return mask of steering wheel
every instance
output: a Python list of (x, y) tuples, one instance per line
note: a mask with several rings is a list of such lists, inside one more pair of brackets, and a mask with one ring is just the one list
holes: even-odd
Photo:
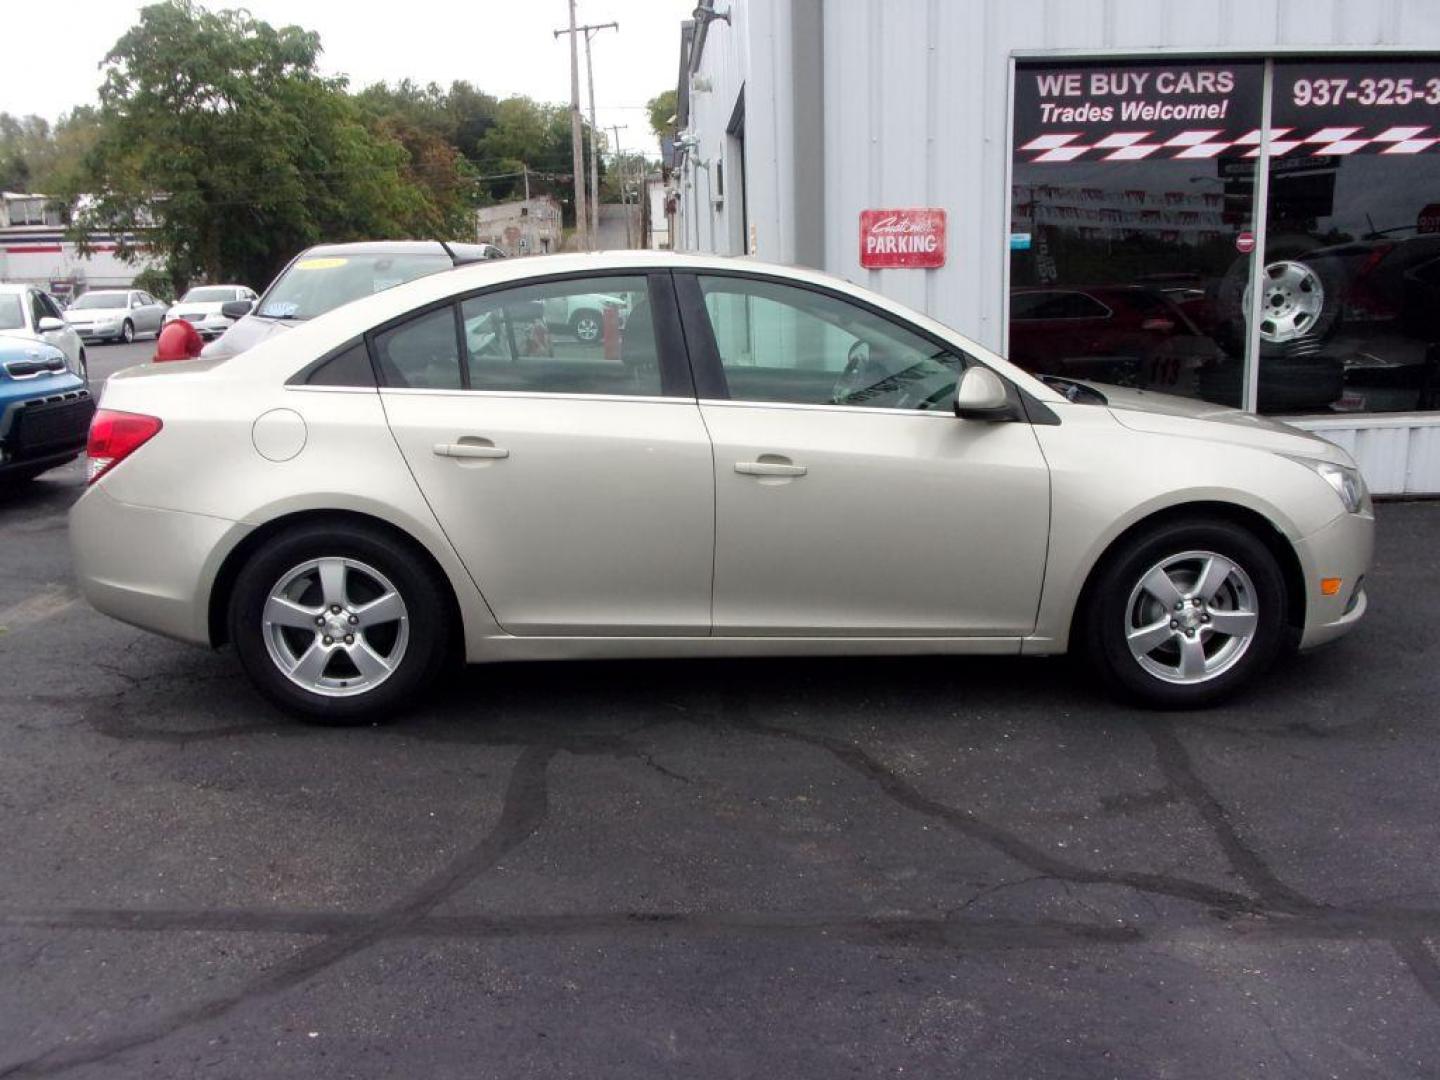
[(849, 347), (846, 363), (832, 388), (830, 401), (834, 404), (846, 404), (855, 393), (868, 387), (860, 374), (869, 361), (869, 344), (858, 340)]

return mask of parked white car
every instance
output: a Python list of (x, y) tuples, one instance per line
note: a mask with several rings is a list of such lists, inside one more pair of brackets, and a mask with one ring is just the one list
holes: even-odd
[[(1345, 633), (1364, 615), (1374, 520), (1365, 486), (1345, 451), (1303, 431), (1200, 402), (1031, 376), (938, 322), (836, 278), (798, 269), (657, 251), (489, 262), (419, 278), (336, 308), (229, 360), (137, 367), (109, 378), (88, 446), (92, 483), (70, 513), (76, 580), (100, 611), (172, 637), (212, 646), (230, 642), (255, 685), (282, 706), (335, 722), (404, 710), (452, 654), (478, 661), (612, 657), (961, 653), (1052, 654), (1075, 648), (1124, 697), (1165, 707), (1202, 707), (1257, 677), (1289, 646), (1313, 647)], [(546, 301), (582, 294), (624, 297), (631, 314), (613, 349), (556, 348), (533, 329)]]
[(0, 332), (8, 338), (26, 338), (44, 342), (57, 348), (65, 354), (68, 367), (72, 372), (88, 382), (88, 362), (80, 336), (65, 323), (61, 309), (49, 294), (32, 285), (0, 283)]
[(242, 285), (214, 285), (192, 287), (169, 309), (164, 321), (184, 320), (190, 322), (203, 337), (211, 338), (222, 334), (237, 320), (224, 314), (222, 310), (225, 304), (238, 301), (252, 303), (257, 299), (257, 294), (251, 289)]
[(131, 342), (138, 334), (159, 333), (168, 307), (144, 290), (97, 290), (88, 292), (75, 299), (64, 312), (64, 322), (85, 341), (108, 341)]

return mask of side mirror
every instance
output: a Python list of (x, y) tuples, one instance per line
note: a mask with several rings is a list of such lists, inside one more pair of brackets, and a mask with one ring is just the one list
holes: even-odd
[(957, 386), (954, 409), (957, 416), (963, 419), (989, 421), (1009, 420), (1014, 416), (1006, 385), (993, 371), (981, 365), (974, 365), (967, 368), (962, 375)]
[(224, 317), (231, 319), (239, 319), (249, 314), (253, 308), (253, 302), (248, 300), (227, 301), (222, 305), (221, 312)]
[(52, 332), (64, 330), (66, 325), (61, 319), (47, 316), (40, 318), (36, 324), (36, 331), (43, 333)]

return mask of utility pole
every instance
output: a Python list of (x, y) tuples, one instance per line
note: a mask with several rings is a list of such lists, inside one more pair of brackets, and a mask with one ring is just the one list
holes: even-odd
[(620, 188), (622, 209), (625, 218), (626, 232), (626, 243), (627, 249), (633, 247), (630, 218), (626, 196), (626, 183), (620, 147), (619, 130), (628, 128), (628, 125), (617, 125), (610, 125), (610, 129), (614, 134), (614, 144), (615, 166)]
[(528, 175), (528, 164), (522, 163), (522, 170), (524, 186), (524, 200), (528, 203), (530, 199), (530, 189)]
[(583, 156), (582, 122), (580, 109), (577, 30), (576, 21), (576, 0), (569, 0), (569, 30), (558, 30), (554, 32), (555, 39), (564, 33), (570, 34), (571, 68), (571, 114), (575, 217), (577, 235), (582, 250), (590, 249), (587, 224)]
[(596, 32), (609, 28), (618, 31), (618, 21), (602, 24), (588, 24), (578, 28), (585, 32), (585, 47), (590, 115), (590, 124), (592, 144), (591, 150), (590, 176), (592, 203), (591, 207), (592, 217), (592, 244), (598, 244), (599, 236), (600, 197), (598, 189), (598, 160), (599, 148), (595, 141), (598, 137), (593, 80), (593, 69), (591, 59), (591, 40)]

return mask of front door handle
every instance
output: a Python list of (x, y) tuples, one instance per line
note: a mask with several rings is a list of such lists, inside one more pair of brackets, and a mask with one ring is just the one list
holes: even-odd
[(466, 459), (503, 459), (509, 456), (508, 449), (476, 442), (446, 443), (436, 443), (432, 449), (436, 456)]
[(796, 477), (806, 475), (807, 470), (806, 466), (785, 462), (769, 461), (735, 462), (734, 470), (737, 474), (764, 477)]

